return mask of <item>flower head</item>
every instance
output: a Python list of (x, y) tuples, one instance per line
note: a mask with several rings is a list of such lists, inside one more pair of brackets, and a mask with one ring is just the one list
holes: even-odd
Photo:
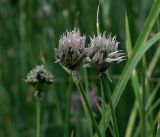
[(55, 49), (56, 57), (57, 61), (55, 62), (59, 62), (62, 66), (71, 70), (74, 70), (81, 62), (85, 56), (85, 40), (86, 40), (85, 36), (81, 36), (79, 31), (74, 30), (70, 32), (68, 32), (68, 31), (62, 35), (62, 36), (59, 41), (59, 45), (58, 49)]
[(87, 63), (83, 66), (86, 67), (92, 67), (92, 66), (96, 68), (99, 72), (105, 72), (111, 64), (115, 63), (119, 63), (123, 61), (125, 56), (123, 55), (125, 54), (120, 51), (122, 50), (118, 50), (118, 46), (119, 42), (116, 41), (116, 37), (114, 37), (112, 38), (110, 34), (107, 38), (104, 32), (103, 34), (99, 34), (96, 38), (95, 36), (92, 38), (91, 39), (90, 47), (87, 50), (87, 54), (86, 61)]
[(41, 66), (36, 66), (35, 68), (31, 70), (27, 76), (26, 81), (25, 79), (26, 83), (33, 85), (46, 84), (51, 84), (53, 82), (54, 78), (52, 74), (48, 71), (45, 69), (43, 65), (39, 65)]

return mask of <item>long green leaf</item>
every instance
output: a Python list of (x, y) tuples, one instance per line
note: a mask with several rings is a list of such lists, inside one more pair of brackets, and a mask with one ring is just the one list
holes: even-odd
[[(135, 119), (137, 114), (137, 108), (139, 108), (139, 112), (141, 112), (140, 109), (142, 105), (141, 106), (141, 101), (140, 86), (137, 73), (135, 68), (132, 72), (131, 79), (133, 89), (135, 96), (135, 100), (133, 108), (130, 115), (126, 130), (125, 137), (130, 137), (132, 133), (133, 128)], [(125, 14), (125, 23), (126, 39), (126, 47), (129, 59), (131, 56), (133, 51), (132, 46), (131, 37), (130, 33), (129, 24), (127, 12)]]
[[(118, 83), (115, 89), (112, 97), (115, 108), (116, 106), (117, 105), (120, 98), (123, 92), (123, 88), (124, 90), (126, 83), (127, 85), (127, 81), (128, 81), (132, 71), (136, 66), (142, 57), (145, 52), (151, 47), (153, 46), (155, 42), (157, 42), (160, 38), (160, 32), (158, 33), (152, 38), (147, 42), (140, 47), (137, 51), (134, 56), (131, 57), (131, 58), (126, 65)], [(106, 118), (106, 122), (105, 120), (106, 126), (107, 126), (110, 119), (111, 113), (109, 108), (108, 106), (105, 117)], [(101, 128), (101, 121), (100, 123), (100, 130)]]
[[(152, 7), (148, 17), (140, 34), (136, 43), (131, 57), (128, 61), (117, 84), (116, 86), (112, 97), (115, 108), (116, 107), (119, 101), (125, 87), (128, 81), (133, 70), (136, 66), (142, 57), (145, 52), (158, 40), (160, 39), (160, 33), (157, 34), (147, 42), (145, 43), (144, 43), (158, 15), (160, 11), (160, 0), (159, 0), (155, 2), (154, 3)], [(106, 128), (110, 119), (111, 114), (108, 107), (106, 113), (106, 117), (105, 115), (106, 121)], [(99, 126), (101, 130), (101, 125), (102, 121), (101, 121)], [(96, 137), (96, 134), (95, 135)]]
[[(142, 104), (141, 106), (141, 97), (140, 90), (140, 86), (137, 73), (135, 68), (132, 72), (132, 74), (131, 79), (134, 93), (136, 98), (138, 102), (139, 107), (141, 108)], [(129, 27), (129, 23), (127, 13), (125, 15), (125, 23), (126, 37), (126, 46), (129, 59), (130, 58), (133, 51), (132, 46), (130, 32)]]
[(144, 54), (154, 43), (160, 39), (160, 33), (158, 33), (148, 41), (149, 42), (144, 43), (145, 39), (146, 38), (148, 33), (151, 29), (160, 11), (160, 1), (156, 1), (153, 6), (149, 15), (147, 19), (143, 29), (142, 28), (142, 32), (139, 37), (137, 41), (131, 57), (128, 61), (123, 71), (119, 81), (118, 82), (115, 88), (113, 95), (113, 102), (115, 102), (115, 106), (117, 105), (120, 98), (127, 83), (133, 70), (136, 66)]

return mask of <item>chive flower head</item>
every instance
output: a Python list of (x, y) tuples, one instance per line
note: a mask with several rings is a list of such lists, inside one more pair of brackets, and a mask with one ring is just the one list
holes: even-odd
[(124, 52), (123, 54), (121, 50), (118, 50), (118, 46), (119, 42), (116, 41), (116, 37), (111, 37), (111, 35), (108, 35), (106, 38), (106, 34), (105, 32), (102, 34), (100, 34), (96, 37), (95, 35), (92, 39), (91, 37), (91, 42), (89, 46), (89, 48), (87, 48), (87, 52), (86, 63), (84, 66), (85, 67), (94, 67), (100, 72), (104, 72), (108, 69), (111, 64), (119, 63), (123, 61), (125, 59)]
[(70, 70), (72, 70), (76, 69), (79, 64), (81, 63), (85, 56), (85, 40), (86, 40), (85, 36), (81, 36), (79, 31), (76, 31), (75, 29), (72, 31), (68, 31), (62, 35), (59, 41), (59, 46), (56, 50), (55, 48), (56, 58), (56, 62), (60, 63), (62, 66)]
[(25, 82), (32, 85), (45, 84), (51, 84), (54, 80), (54, 78), (52, 74), (44, 68), (44, 65), (41, 65), (37, 66), (29, 72), (25, 81), (27, 81)]

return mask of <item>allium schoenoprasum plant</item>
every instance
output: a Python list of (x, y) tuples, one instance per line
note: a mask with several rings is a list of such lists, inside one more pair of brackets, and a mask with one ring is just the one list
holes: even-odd
[(47, 70), (44, 67), (44, 65), (39, 65), (34, 68), (29, 72), (25, 81), (26, 83), (32, 85), (35, 89), (36, 90), (34, 94), (34, 96), (36, 100), (36, 119), (37, 117), (36, 126), (36, 137), (42, 137), (40, 136), (41, 130), (40, 124), (41, 114), (40, 116), (41, 110), (41, 104), (40, 102), (43, 98), (43, 94), (44, 94), (42, 90), (47, 90), (43, 88), (45, 87), (43, 86), (50, 84), (52, 84), (54, 80), (54, 78), (52, 74)]
[[(114, 108), (113, 103), (111, 98), (111, 94), (110, 89), (108, 83), (108, 79), (107, 81), (106, 76), (108, 76), (108, 78), (111, 82), (109, 75), (108, 70), (111, 65), (117, 63), (117, 64), (121, 62), (125, 59), (125, 54), (120, 50), (118, 50), (118, 46), (119, 42), (116, 41), (116, 37), (111, 37), (111, 35), (106, 36), (106, 35), (105, 31), (103, 34), (96, 34), (99, 36), (94, 36), (94, 37), (89, 40), (91, 40), (89, 48), (87, 50), (86, 61), (88, 62), (83, 66), (86, 67), (92, 68), (90, 67), (96, 68), (99, 74), (100, 80), (101, 90), (100, 88), (101, 93), (102, 115), (103, 127), (102, 132), (103, 136), (107, 136), (105, 134), (105, 127), (105, 93), (107, 96), (107, 98), (109, 101), (110, 106), (112, 115), (113, 122), (115, 135), (116, 137), (120, 137), (119, 136), (116, 117)], [(105, 74), (107, 73), (108, 75)]]
[[(82, 40), (85, 36), (85, 49), (89, 48), (91, 43), (89, 36), (93, 38), (99, 36), (98, 34), (105, 31), (112, 34), (119, 43), (118, 50), (122, 50), (127, 59), (118, 64), (109, 65), (107, 69), (109, 73), (106, 80), (109, 81), (109, 75), (112, 82), (108, 82), (111, 91), (112, 97), (111, 97), (116, 115), (119, 137), (155, 137), (159, 137), (157, 130), (158, 123), (157, 119), (160, 105), (160, 62), (160, 32), (160, 0), (103, 0), (99, 2), (98, 0), (62, 0), (47, 0), (43, 1), (23, 0), (0, 0), (0, 137), (35, 137), (36, 119), (35, 113), (36, 109), (34, 104), (38, 101), (33, 95), (37, 90), (23, 81), (26, 75), (35, 64), (42, 64), (52, 72), (56, 78), (53, 84), (45, 84), (40, 95), (43, 98), (39, 101), (41, 104), (41, 132), (41, 137), (98, 137), (97, 132), (83, 100), (82, 96), (78, 92), (77, 88), (72, 79), (70, 74), (66, 73), (62, 67), (62, 60), (58, 63), (52, 63), (60, 58), (56, 57), (55, 48), (58, 48), (60, 36), (67, 30), (72, 30), (76, 32), (79, 30), (79, 34)], [(65, 65), (65, 68), (68, 72), (79, 72), (79, 77), (76, 73), (72, 73), (72, 77), (79, 79), (85, 90), (85, 94), (91, 107), (99, 129), (102, 136), (111, 137), (115, 137), (115, 130), (109, 101), (106, 92), (106, 81), (104, 89), (105, 92), (101, 93), (102, 86), (100, 80), (98, 71), (94, 64), (91, 68), (82, 67), (87, 63), (86, 56), (78, 56), (83, 58), (76, 58), (77, 63), (75, 69), (73, 65), (71, 71)], [(96, 105), (96, 111), (92, 104), (93, 99), (97, 100)], [(89, 96), (91, 88), (97, 95)], [(98, 21), (96, 29), (96, 18)], [(86, 50), (82, 55), (87, 54)], [(74, 101), (71, 99), (74, 94)], [(79, 29), (74, 30), (74, 26)], [(108, 38), (109, 34), (104, 37)], [(100, 10), (96, 10), (98, 6)], [(83, 53), (83, 49), (79, 52)]]
[(80, 80), (80, 76), (78, 70), (77, 72), (77, 67), (78, 67), (81, 62), (82, 64), (83, 59), (86, 57), (85, 40), (86, 39), (85, 36), (81, 36), (79, 30), (78, 32), (75, 28), (73, 31), (68, 31), (62, 35), (62, 36), (59, 41), (59, 45), (58, 49), (55, 49), (57, 61), (56, 62), (60, 63), (60, 64), (72, 77), (77, 87), (77, 89), (81, 95), (87, 109), (89, 113), (90, 117), (92, 120), (94, 126), (97, 132), (99, 137), (102, 137), (95, 118), (92, 110), (85, 92)]
[[(76, 84), (78, 89), (84, 100), (86, 106), (89, 112), (91, 118), (94, 123), (95, 128), (98, 134), (98, 136), (104, 136), (105, 136), (105, 125), (103, 125), (103, 131), (102, 135), (101, 134), (98, 128), (97, 123), (94, 117), (92, 110), (81, 83), (80, 80), (78, 71), (76, 69), (85, 57), (88, 63), (83, 66), (86, 67), (95, 67), (98, 71), (101, 79), (100, 82), (101, 86), (102, 104), (102, 116), (104, 121), (105, 102), (104, 89), (108, 90), (106, 91), (107, 95), (110, 105), (113, 119), (114, 127), (114, 131), (116, 135), (116, 137), (119, 137), (117, 122), (114, 109), (113, 103), (112, 103), (110, 90), (106, 79), (105, 78), (105, 73), (107, 72), (110, 65), (115, 63), (119, 63), (123, 61), (125, 57), (121, 50), (118, 50), (118, 45), (119, 43), (117, 42), (115, 37), (112, 38), (110, 34), (107, 38), (104, 32), (101, 36), (101, 34), (98, 34), (98, 36), (91, 39), (91, 43), (89, 48), (85, 48), (85, 37), (81, 37), (79, 31), (74, 30), (70, 32), (67, 31), (66, 34), (63, 34), (59, 41), (59, 45), (58, 49), (55, 49), (57, 61), (56, 62), (60, 63), (61, 66), (70, 73), (72, 77)], [(108, 72), (108, 76), (109, 78), (109, 76)]]

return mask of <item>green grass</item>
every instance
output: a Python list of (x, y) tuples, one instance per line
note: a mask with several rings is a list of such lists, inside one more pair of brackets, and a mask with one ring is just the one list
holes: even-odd
[[(63, 32), (78, 27), (83, 35), (87, 35), (87, 42), (86, 47), (89, 43), (89, 35), (92, 36), (98, 32), (102, 32), (106, 30), (107, 33), (112, 33), (112, 36), (116, 35), (119, 42), (120, 42), (119, 49), (125, 50), (128, 56), (127, 60), (120, 64), (114, 65), (108, 69), (113, 82), (109, 84), (112, 95), (112, 100), (115, 110), (119, 133), (119, 137), (155, 137), (157, 129), (157, 115), (159, 111), (160, 101), (159, 97), (160, 83), (160, 65), (159, 61), (160, 57), (160, 19), (159, 15), (160, 9), (160, 1), (146, 0), (137, 1), (133, 0), (121, 0), (117, 1), (113, 0), (104, 0), (100, 2), (97, 0), (51, 0), (45, 1), (39, 0), (35, 1), (31, 0), (1, 0), (0, 3), (0, 137), (32, 137), (36, 135), (36, 116), (35, 101), (33, 97), (34, 89), (23, 82), (28, 72), (36, 65), (44, 64), (47, 69), (51, 71), (56, 78), (54, 84), (44, 90), (45, 97), (41, 103), (41, 137), (89, 137), (96, 136), (95, 126), (90, 118), (86, 108), (82, 105), (77, 112), (73, 111), (71, 101), (73, 91), (77, 91), (76, 85), (70, 80), (68, 74), (59, 65), (54, 63), (55, 59), (55, 54), (54, 50), (58, 45), (58, 40)], [(90, 90), (94, 90), (98, 97), (97, 110), (92, 110), (101, 132), (108, 137), (114, 135), (114, 127), (109, 104), (101, 104), (101, 101), (108, 102), (106, 98), (102, 100), (102, 94), (105, 98), (100, 89), (100, 84), (99, 77), (96, 71), (88, 69), (84, 69), (80, 68), (80, 74), (85, 94)], [(99, 4), (99, 12), (96, 11)]]

